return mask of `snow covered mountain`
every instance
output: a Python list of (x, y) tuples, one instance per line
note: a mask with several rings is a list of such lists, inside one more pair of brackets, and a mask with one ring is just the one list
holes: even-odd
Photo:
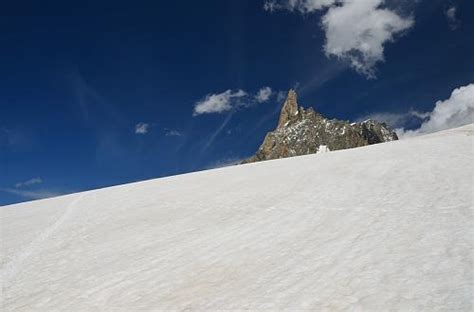
[(1, 207), (1, 311), (86, 311), (189, 310), (276, 310), (341, 311), (473, 311), (474, 183), (474, 124), (464, 127), (415, 138), (359, 148), (249, 164), (135, 183), (37, 201)]
[(398, 140), (397, 134), (384, 123), (373, 120), (368, 120), (357, 123), (350, 123), (346, 121), (334, 119), (329, 119), (325, 117), (311, 108), (305, 109), (297, 104), (297, 95), (294, 90), (290, 90), (282, 108), (277, 128), (273, 131), (267, 134), (262, 144), (255, 155), (243, 161), (244, 163), (298, 156), (323, 152), (328, 150), (332, 151), (357, 147)]

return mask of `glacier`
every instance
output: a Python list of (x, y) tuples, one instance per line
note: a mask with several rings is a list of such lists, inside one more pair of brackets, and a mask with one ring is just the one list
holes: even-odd
[(1, 281), (0, 306), (2, 311), (74, 311), (225, 310), (398, 311), (472, 311), (474, 302), (473, 252), (474, 248), (474, 124), (463, 127), (403, 140), (346, 150), (241, 165), (111, 187), (53, 198), (0, 207), (1, 229)]

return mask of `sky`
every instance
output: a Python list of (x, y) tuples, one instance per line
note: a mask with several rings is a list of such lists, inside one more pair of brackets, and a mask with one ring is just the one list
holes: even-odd
[(474, 102), (474, 2), (469, 0), (268, 0), (141, 1), (115, 1), (50, 1), (12, 2), (3, 5), (0, 29), (0, 205), (8, 204), (229, 165), (252, 155), (258, 148), (266, 133), (276, 127), (279, 110), (289, 88), (296, 88), (301, 106), (312, 107), (327, 117), (355, 121), (375, 117), (390, 124), (402, 138), (432, 132), (473, 122)]

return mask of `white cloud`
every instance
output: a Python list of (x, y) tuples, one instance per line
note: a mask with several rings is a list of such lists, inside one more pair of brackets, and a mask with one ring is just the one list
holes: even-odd
[(416, 130), (411, 130), (397, 129), (397, 133), (402, 137), (406, 137), (430, 133), (461, 126), (472, 123), (474, 122), (474, 84), (469, 84), (469, 85), (455, 89), (452, 93), (449, 99), (437, 102), (433, 111), (429, 113), (428, 119)]
[(258, 92), (255, 97), (255, 100), (260, 103), (261, 103), (265, 102), (269, 100), (272, 94), (272, 89), (269, 87), (262, 87)]
[(455, 30), (459, 27), (460, 23), (460, 22), (457, 17), (457, 9), (455, 6), (451, 6), (445, 11), (445, 15), (447, 19), (449, 26), (451, 30)]
[(238, 90), (234, 93), (231, 89), (226, 91), (218, 94), (209, 94), (202, 100), (196, 103), (194, 110), (193, 117), (201, 114), (216, 113), (220, 113), (224, 112), (229, 111), (234, 107), (233, 101), (237, 100), (248, 95), (244, 90)]
[(309, 13), (319, 10), (327, 10), (322, 19), (321, 25), (326, 35), (326, 41), (324, 47), (325, 54), (329, 57), (334, 56), (346, 61), (358, 72), (369, 78), (375, 78), (375, 68), (377, 63), (384, 61), (384, 45), (388, 42), (394, 41), (395, 37), (413, 26), (414, 20), (410, 17), (401, 17), (395, 12), (383, 7), (384, 0), (317, 0), (269, 0), (264, 4), (264, 9), (271, 11), (278, 9), (296, 10), (302, 13)]
[(264, 3), (264, 9), (271, 12), (284, 9), (291, 11), (298, 11), (302, 13), (309, 13), (318, 10), (320, 10), (325, 7), (332, 5), (338, 1), (336, 0), (269, 0)]
[(41, 178), (39, 177), (35, 177), (37, 178), (32, 178), (28, 180), (23, 182), (19, 182), (15, 184), (15, 187), (18, 188), (25, 187), (37, 184), (41, 184), (43, 182)]
[(394, 40), (395, 35), (410, 28), (414, 23), (411, 18), (402, 18), (392, 11), (380, 8), (383, 0), (366, 0), (362, 1), (346, 0), (342, 6), (337, 6), (331, 7), (323, 19), (322, 23), (326, 33), (326, 42), (324, 48), (326, 55), (331, 56), (335, 56), (349, 61), (352, 67), (361, 73), (371, 78), (375, 77), (375, 67), (376, 63), (384, 60), (384, 44)]
[(209, 94), (205, 96), (205, 98), (197, 102), (194, 107), (193, 117), (203, 114), (218, 113), (222, 113), (234, 110), (238, 108), (247, 108), (257, 104), (269, 101), (275, 93), (279, 96), (279, 92), (274, 91), (271, 87), (266, 86), (259, 89), (258, 93), (250, 94), (245, 91), (240, 89), (236, 91), (228, 90), (224, 92), (216, 94)]
[(135, 134), (144, 134), (148, 133), (149, 125), (149, 124), (141, 122), (135, 125)]
[(176, 130), (172, 129), (166, 129), (165, 132), (165, 136), (182, 136), (182, 133)]

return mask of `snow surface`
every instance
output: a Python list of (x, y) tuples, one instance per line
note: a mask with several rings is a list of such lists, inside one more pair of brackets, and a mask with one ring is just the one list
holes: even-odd
[(325, 145), (320, 145), (318, 148), (318, 153), (330, 152), (330, 149)]
[(473, 311), (474, 189), (474, 125), (464, 127), (421, 137), (360, 148), (218, 169), (125, 185), (0, 208), (1, 218), (1, 247), (2, 311), (72, 311), (201, 310), (267, 310), (356, 311)]

